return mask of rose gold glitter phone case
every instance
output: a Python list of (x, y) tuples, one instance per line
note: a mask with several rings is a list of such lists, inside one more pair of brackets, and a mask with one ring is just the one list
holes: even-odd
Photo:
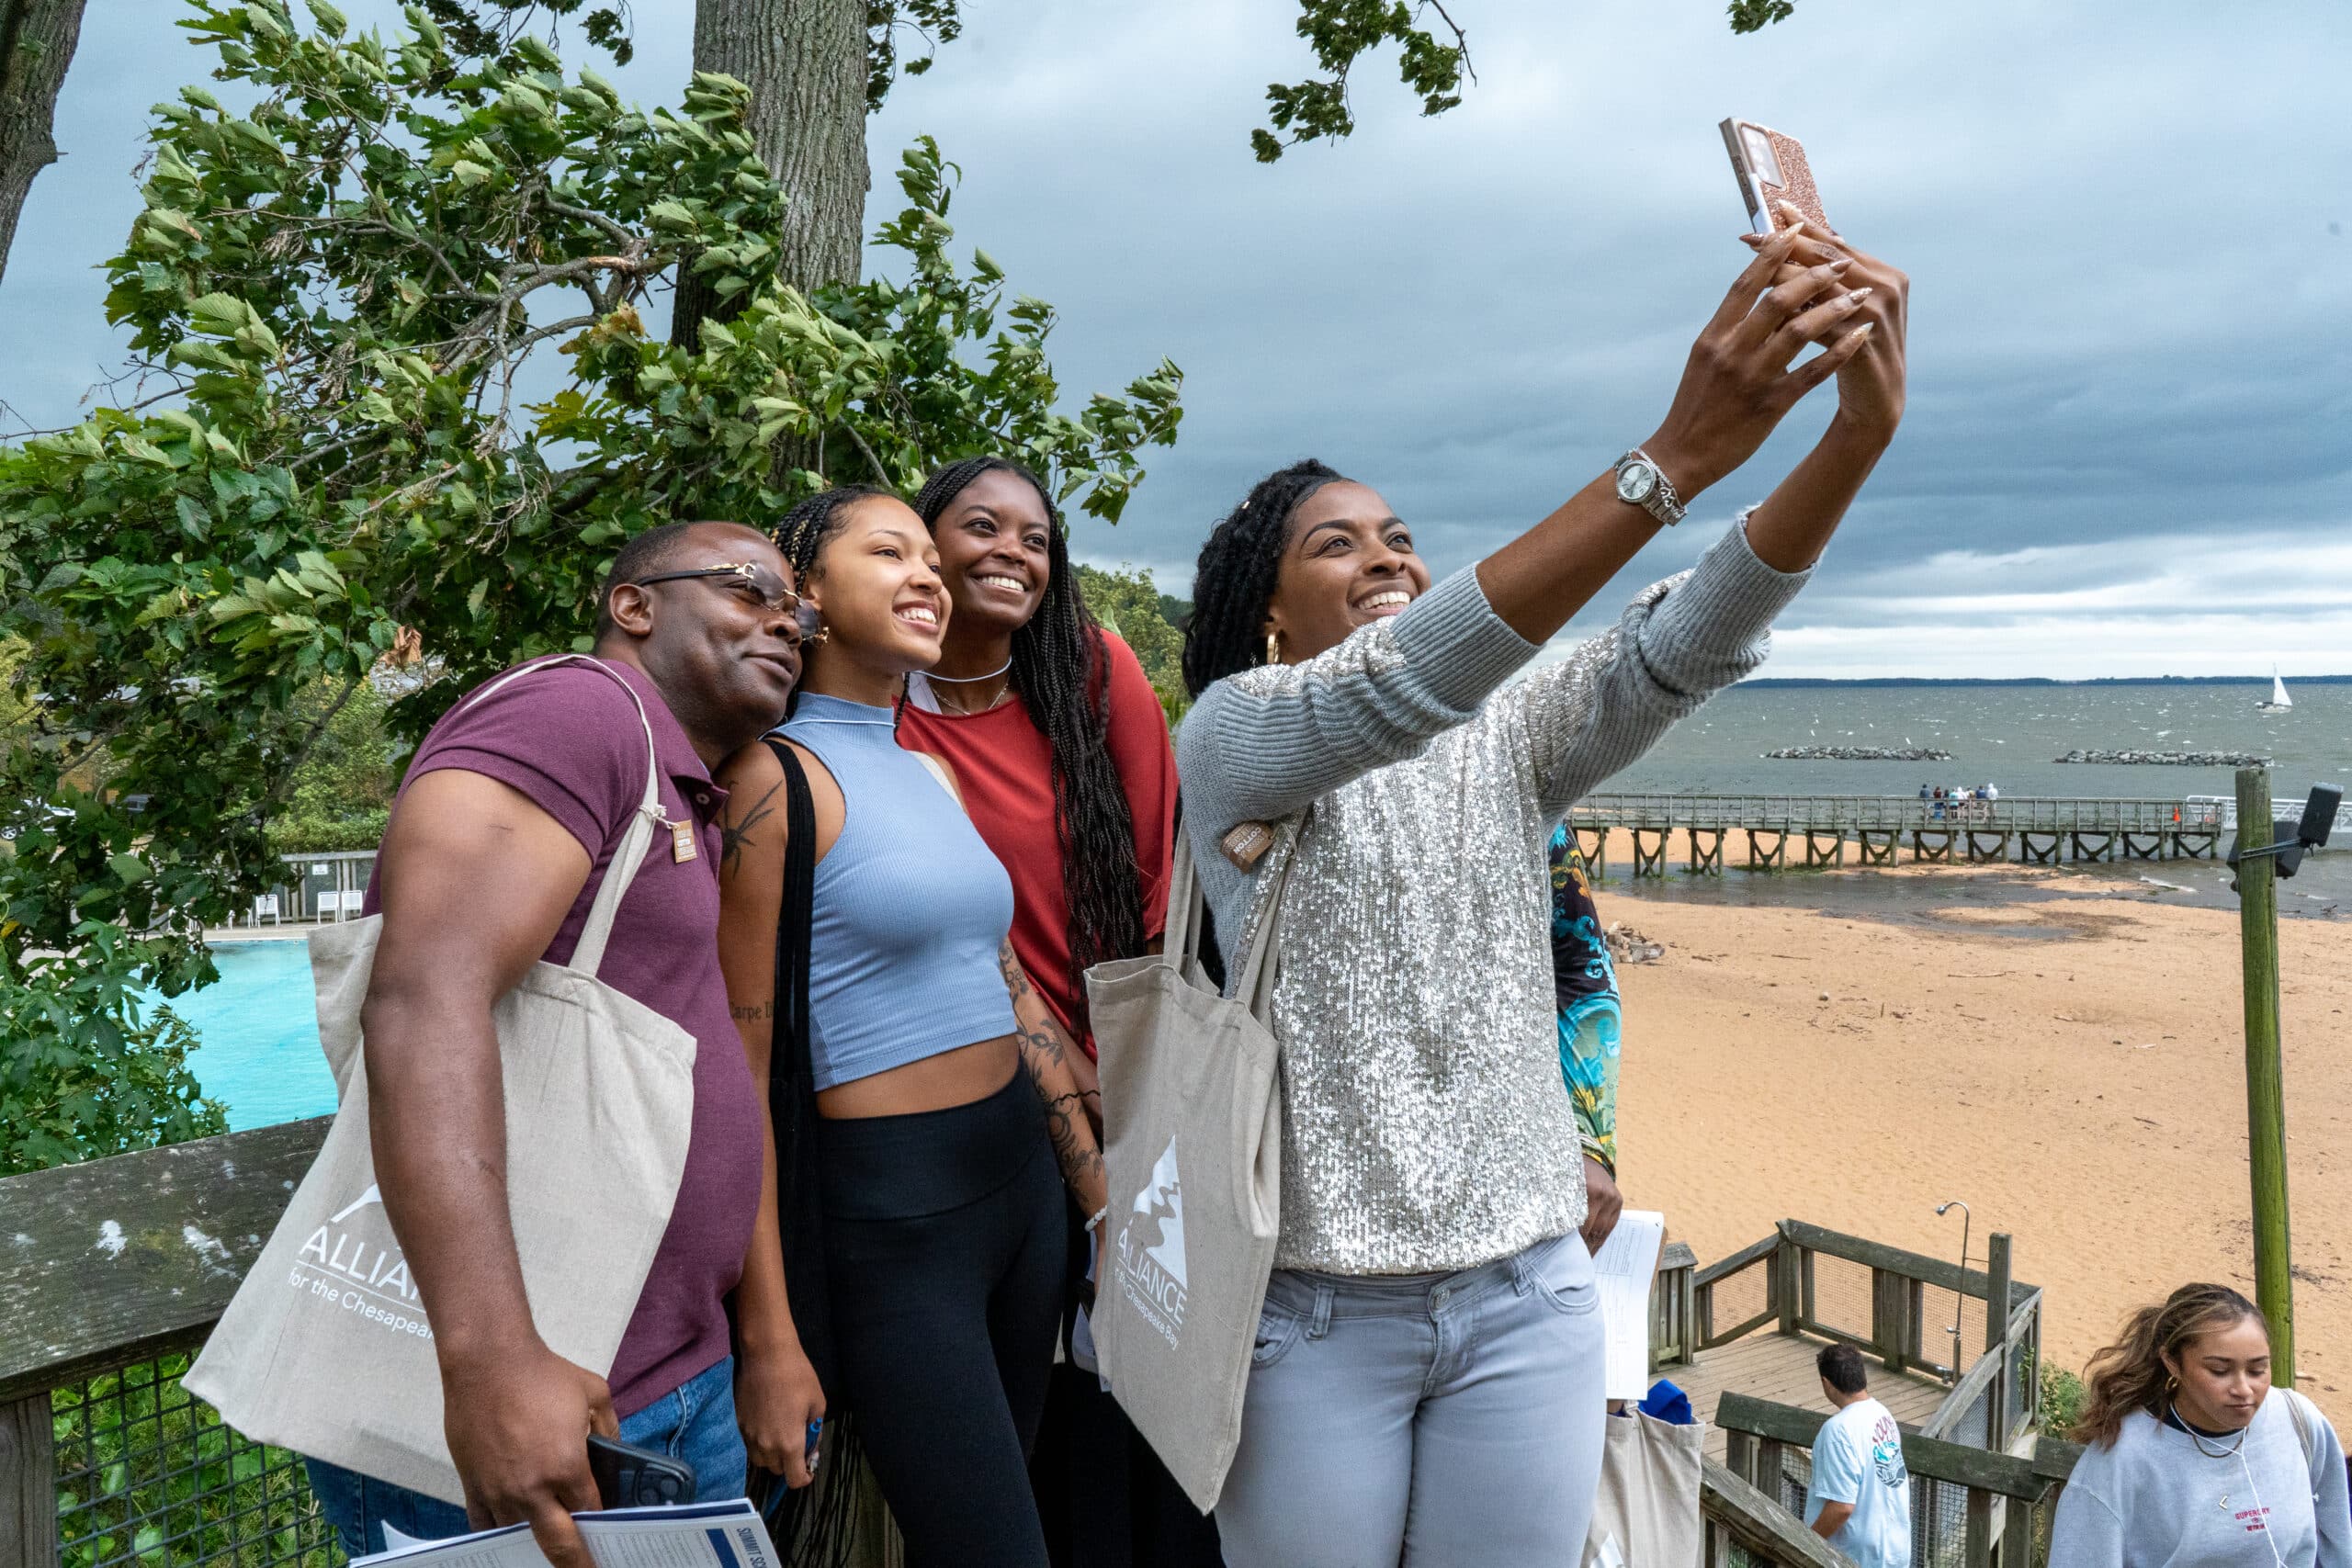
[(1775, 232), (1782, 220), (1774, 204), (1785, 199), (1824, 229), (1830, 229), (1802, 144), (1794, 138), (1748, 120), (1726, 118), (1720, 126), (1748, 211), (1753, 231), (1768, 235)]

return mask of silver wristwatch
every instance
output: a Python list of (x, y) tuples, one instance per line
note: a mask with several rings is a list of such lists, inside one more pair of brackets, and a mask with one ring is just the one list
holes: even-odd
[(1637, 447), (1625, 453), (1614, 466), (1615, 490), (1619, 500), (1642, 508), (1661, 524), (1670, 526), (1680, 522), (1687, 510), (1671, 481), (1647, 455)]

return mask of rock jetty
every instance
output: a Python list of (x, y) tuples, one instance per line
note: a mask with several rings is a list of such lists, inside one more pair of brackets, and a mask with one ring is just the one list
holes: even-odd
[(2077, 750), (2053, 759), (2059, 763), (2123, 764), (2128, 765), (2173, 765), (2208, 767), (2267, 765), (2270, 759), (2260, 754), (2239, 751), (2167, 751), (2128, 750)]
[(1893, 748), (1820, 746), (1804, 746), (1781, 749), (1763, 754), (1766, 760), (1932, 761), (1949, 761), (1952, 755), (1945, 750), (1925, 748)]

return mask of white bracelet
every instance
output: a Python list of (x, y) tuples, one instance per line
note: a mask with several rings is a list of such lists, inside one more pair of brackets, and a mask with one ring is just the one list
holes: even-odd
[(1085, 1228), (1091, 1231), (1106, 1219), (1109, 1210), (1107, 1202), (1085, 1222)]

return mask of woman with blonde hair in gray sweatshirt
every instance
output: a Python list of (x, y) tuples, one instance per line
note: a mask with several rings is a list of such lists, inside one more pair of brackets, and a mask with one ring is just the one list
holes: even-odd
[(2225, 1285), (2191, 1283), (2131, 1315), (2119, 1340), (2094, 1356), (2086, 1375), (2088, 1397), (2073, 1436), (2086, 1445), (2061, 1499), (2052, 1539), (2050, 1568), (2352, 1568), (2352, 1528), (2345, 1457), (2335, 1431), (2308, 1399), (2271, 1383), (2271, 1347), (2267, 1321), (2254, 1303)]
[[(1231, 1568), (1426, 1563), (1532, 1568), (1578, 1561), (1594, 1497), (1603, 1428), (1601, 1352), (1578, 1128), (1559, 1076), (1547, 905), (1546, 840), (1568, 807), (1764, 657), (1767, 627), (1801, 585), (1900, 422), (1906, 279), (1830, 234), (1807, 229), (1765, 240), (1696, 344), (1663, 424), (1544, 520), (1473, 567), (1437, 582), (1384, 497), (1318, 463), (1298, 463), (1262, 480), (1202, 549), (1183, 660), (1195, 703), (1176, 739), (1186, 829), (1224, 953), (1246, 951), (1272, 868), (1287, 863), (1271, 1009), (1284, 1086), (1280, 1236), (1246, 1393), (1240, 1445), (1216, 1512)], [(1810, 454), (1683, 574), (1639, 593), (1614, 628), (1505, 691), (1500, 687), (1689, 501), (1740, 467), (1799, 398), (1835, 377), (1838, 410)]]

